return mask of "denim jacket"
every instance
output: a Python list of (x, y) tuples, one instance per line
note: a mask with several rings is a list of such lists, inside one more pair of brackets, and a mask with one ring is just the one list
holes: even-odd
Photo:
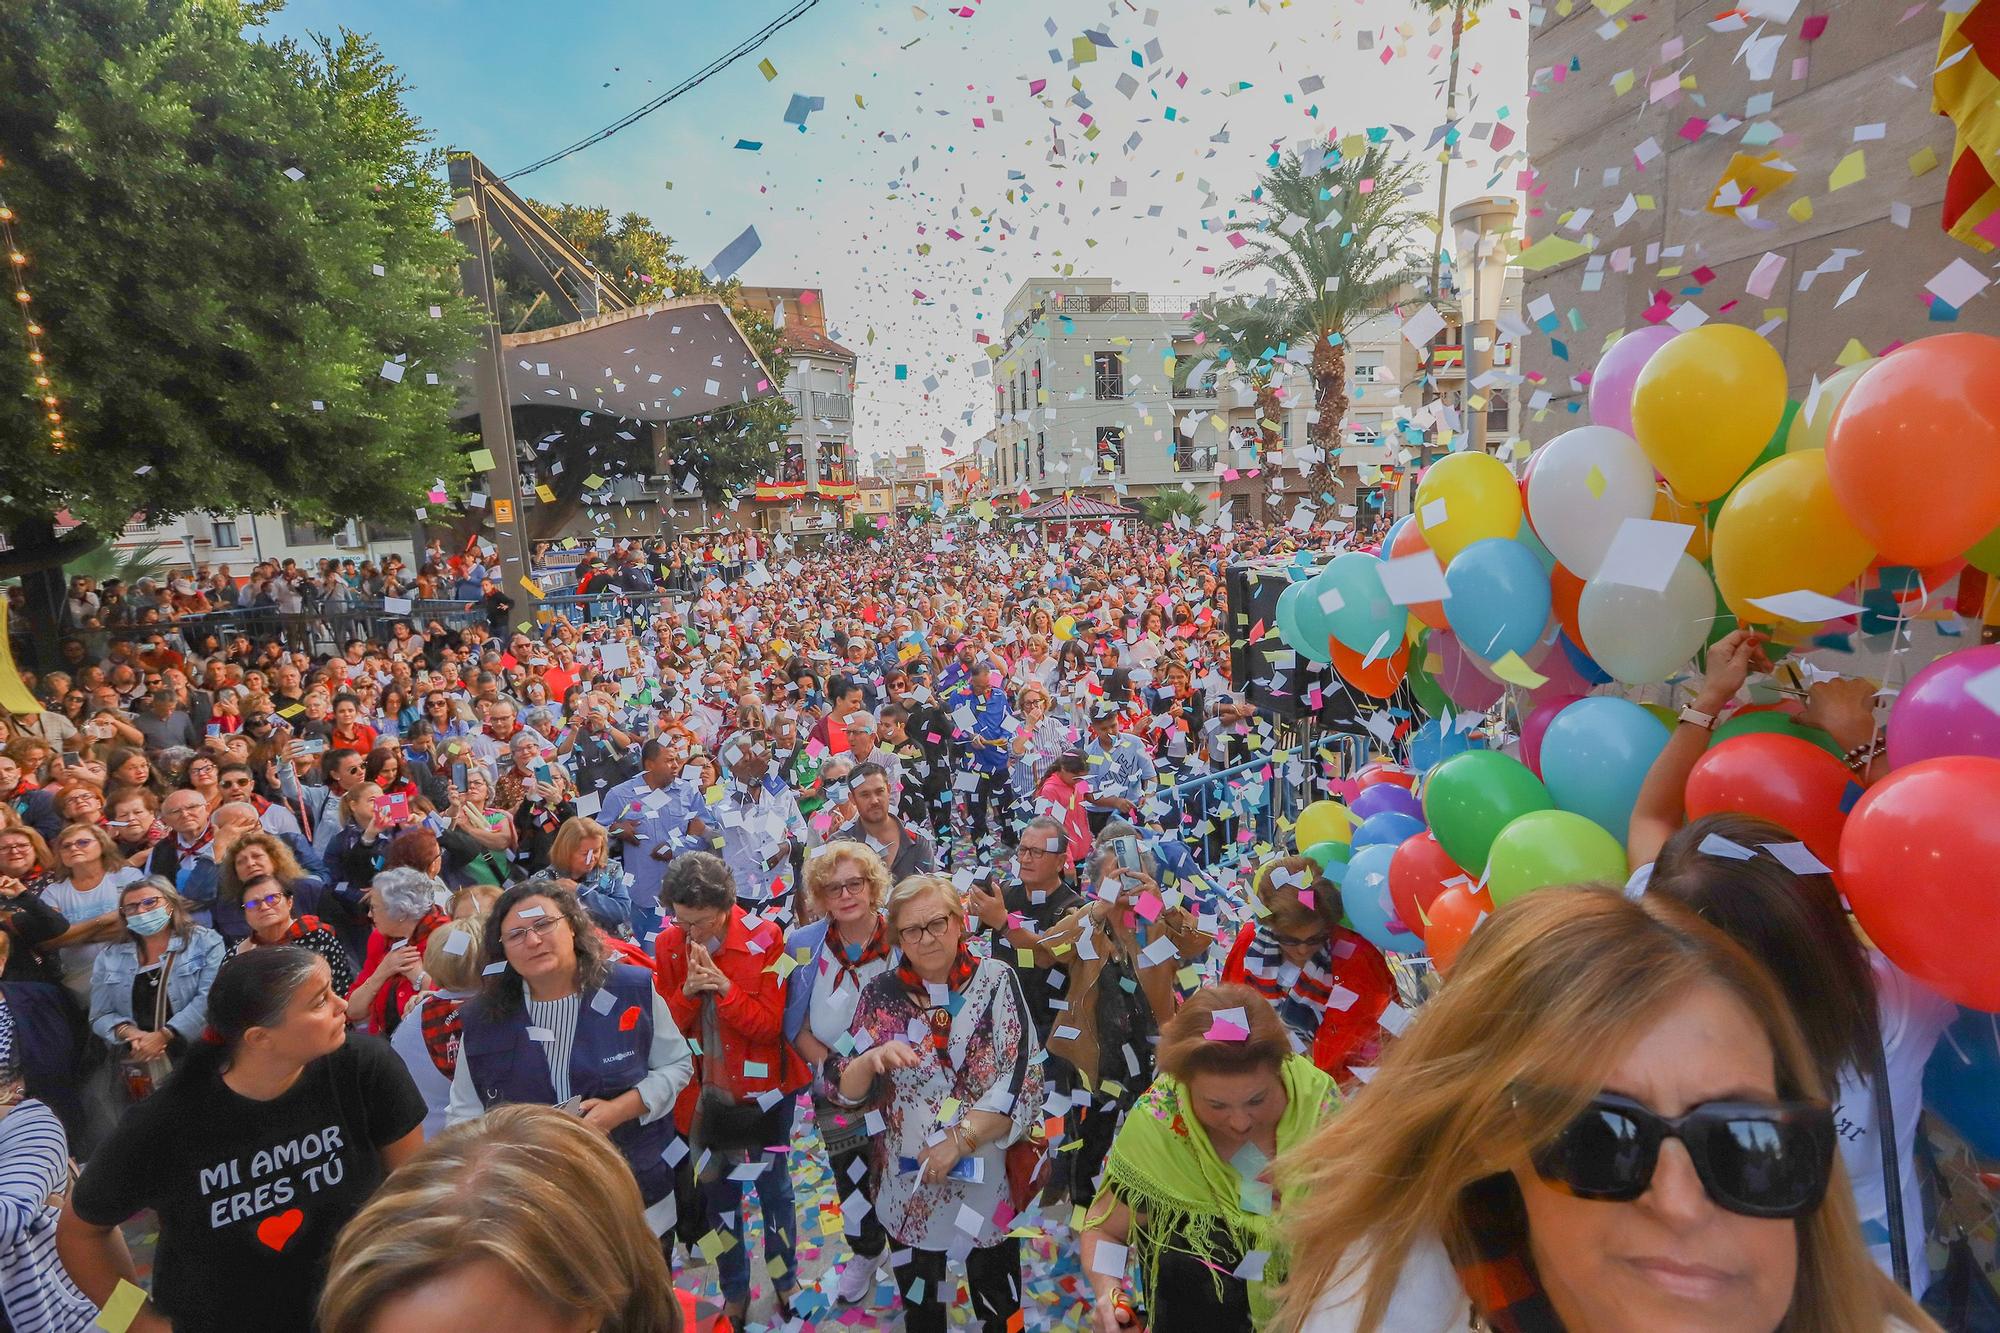
[[(187, 938), (169, 938), (166, 952), (174, 960), (167, 980), (168, 1028), (190, 1043), (199, 1040), (205, 1027), (208, 992), (228, 951), (221, 936), (209, 927), (195, 926)], [(140, 967), (137, 944), (128, 937), (107, 946), (95, 960), (92, 973), (90, 1026), (106, 1044), (116, 1044), (115, 1028), (135, 1020), (131, 1012), (133, 983)]]

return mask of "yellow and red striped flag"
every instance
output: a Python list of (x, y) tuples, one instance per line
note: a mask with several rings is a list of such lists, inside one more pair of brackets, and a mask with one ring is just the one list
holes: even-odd
[(1953, 236), (1982, 251), (1991, 251), (2000, 240), (2000, 188), (1994, 177), (2000, 170), (2000, 0), (1977, 0), (1962, 13), (1946, 13), (1933, 82), (1933, 110), (1952, 119), (1956, 134), (1942, 217), (1943, 226)]

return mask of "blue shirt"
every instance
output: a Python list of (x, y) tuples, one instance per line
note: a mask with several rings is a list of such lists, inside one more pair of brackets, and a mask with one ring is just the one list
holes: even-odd
[[(956, 737), (963, 742), (971, 738), (1002, 743), (996, 746), (965, 746), (966, 767), (989, 773), (1004, 771), (1010, 762), (1006, 743), (1011, 739), (1005, 727), (1010, 716), (1004, 691), (990, 687), (984, 699), (977, 698), (968, 686), (948, 696), (946, 708), (954, 723)], [(964, 726), (962, 709), (971, 714), (971, 725), (969, 729)]]
[(706, 800), (693, 779), (676, 778), (663, 788), (653, 788), (643, 773), (609, 788), (603, 798), (598, 818), (607, 828), (630, 818), (637, 826), (637, 837), (621, 840), (620, 856), (630, 878), (631, 925), (636, 937), (645, 942), (658, 932), (661, 915), (658, 900), (667, 862), (654, 858), (653, 851), (664, 845), (676, 851), (698, 849), (688, 833), (689, 823), (698, 818), (713, 829), (715, 820)]

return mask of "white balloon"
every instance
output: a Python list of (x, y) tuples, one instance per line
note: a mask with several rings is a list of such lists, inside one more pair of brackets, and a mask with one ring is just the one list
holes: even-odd
[(1655, 472), (1637, 442), (1610, 426), (1588, 425), (1565, 432), (1536, 451), (1529, 474), (1527, 505), (1537, 536), (1567, 569), (1586, 580), (1595, 576), (1615, 535), (1628, 518), (1650, 518), (1655, 503)]
[(1579, 627), (1593, 659), (1611, 676), (1627, 685), (1661, 682), (1681, 669), (1705, 642), (1717, 607), (1714, 586), (1706, 570), (1691, 556), (1682, 554), (1664, 592), (1594, 580), (1586, 584), (1579, 599)]

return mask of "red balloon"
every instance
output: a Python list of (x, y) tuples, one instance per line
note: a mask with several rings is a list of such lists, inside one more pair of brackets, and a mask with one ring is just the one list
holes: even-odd
[(1413, 787), (1416, 775), (1411, 771), (1380, 763), (1372, 763), (1357, 771), (1352, 779), (1356, 793), (1371, 786), (1385, 783), (1400, 786), (1407, 790)]
[(1352, 687), (1373, 698), (1388, 699), (1406, 676), (1410, 652), (1408, 641), (1404, 640), (1393, 654), (1380, 657), (1364, 665), (1365, 654), (1349, 648), (1335, 639), (1329, 638), (1329, 647), (1333, 663), (1341, 678)]
[(1992, 965), (1995, 946), (2000, 944), (2000, 769), (2000, 760), (1982, 756), (1952, 756), (1924, 760), (1897, 770), (1871, 788), (1854, 807), (1839, 847), (1838, 879), (1863, 929), (1892, 962), (1958, 1003), (1982, 1011), (2000, 1011), (2000, 969)]
[(1470, 878), (1446, 853), (1431, 833), (1426, 832), (1408, 838), (1396, 848), (1389, 866), (1389, 885), (1397, 918), (1415, 929), (1420, 928), (1436, 897), (1445, 891), (1445, 881)]
[(1432, 902), (1424, 937), (1432, 962), (1442, 972), (1448, 972), (1483, 915), (1493, 910), (1490, 904), (1483, 901), (1466, 886), (1456, 886), (1440, 893)]
[(1686, 791), (1686, 809), (1689, 820), (1720, 812), (1748, 813), (1771, 821), (1800, 839), (1825, 866), (1835, 866), (1846, 816), (1841, 807), (1853, 779), (1841, 761), (1809, 742), (1774, 732), (1736, 736), (1711, 747), (1691, 770)]

